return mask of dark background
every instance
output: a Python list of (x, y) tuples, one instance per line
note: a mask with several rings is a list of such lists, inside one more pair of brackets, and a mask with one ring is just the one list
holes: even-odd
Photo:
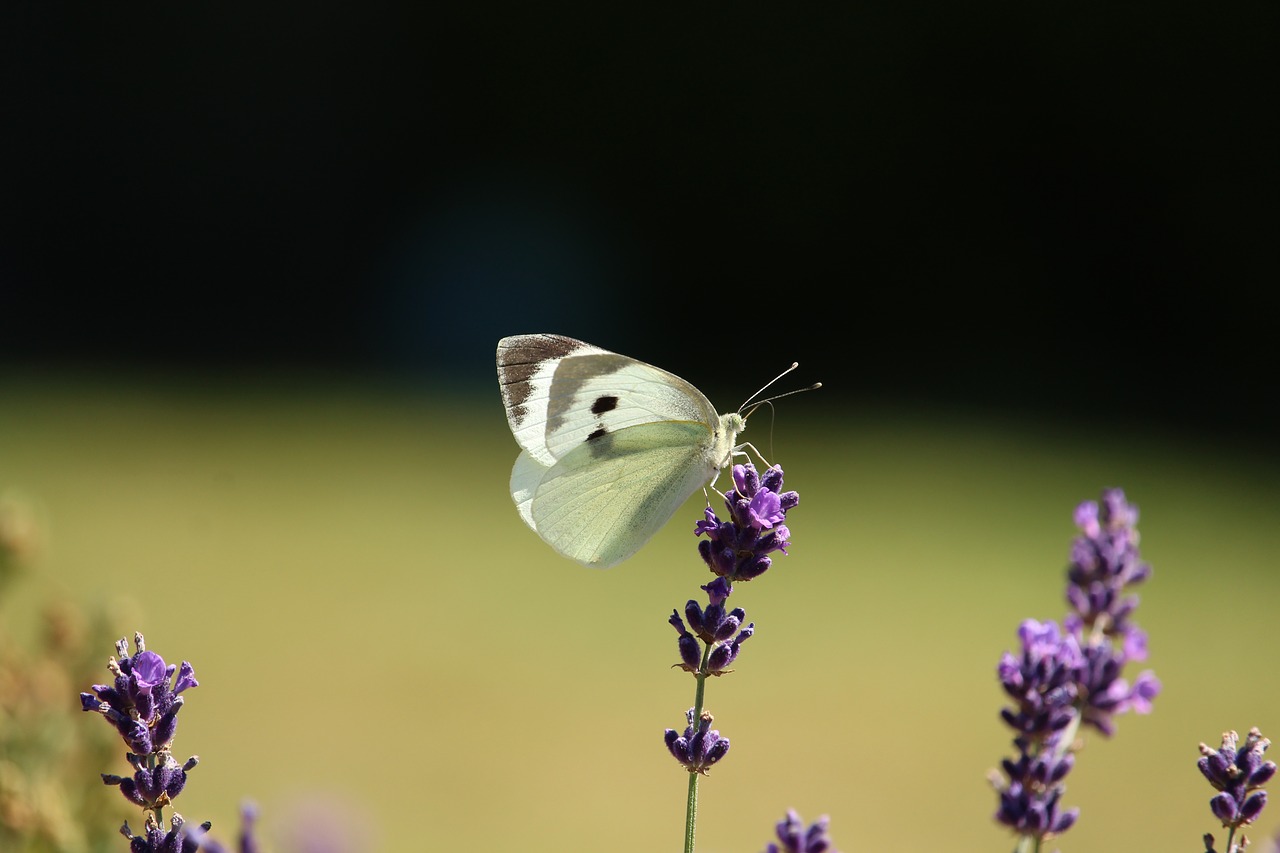
[(493, 343), (505, 333), (557, 330), (742, 390), (798, 358), (829, 386), (825, 401), (939, 402), (1064, 419), (1119, 420), (1276, 445), (1275, 342), (1279, 154), (1276, 3), (1060, 5), (1055, 3), (857, 4), (811, 11), (764, 4), (438, 6), (400, 3), (67, 9), (44, 3), (0, 12), (5, 132), (0, 147), (0, 368), (11, 374), (42, 370), (311, 371), (491, 380)]

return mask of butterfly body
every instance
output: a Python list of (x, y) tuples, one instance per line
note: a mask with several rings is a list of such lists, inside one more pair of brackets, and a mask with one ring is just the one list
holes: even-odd
[(736, 412), (720, 416), (703, 394), (685, 380), (649, 364), (563, 336), (542, 334), (506, 337), (498, 343), (497, 365), (500, 388), (511, 431), (522, 449), (511, 474), (511, 493), (522, 520), (556, 551), (587, 566), (609, 567), (630, 557), (667, 522), (685, 500), (708, 483), (729, 463), (745, 421)]

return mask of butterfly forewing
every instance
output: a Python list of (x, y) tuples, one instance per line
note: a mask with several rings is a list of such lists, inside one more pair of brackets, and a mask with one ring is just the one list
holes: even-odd
[(521, 447), (546, 465), (568, 454), (591, 437), (640, 424), (661, 421), (688, 421), (701, 423), (709, 435), (719, 420), (714, 408), (697, 389), (675, 375), (629, 357), (612, 353), (570, 338), (553, 335), (528, 335), (502, 339), (498, 351), (499, 379), (511, 429)]

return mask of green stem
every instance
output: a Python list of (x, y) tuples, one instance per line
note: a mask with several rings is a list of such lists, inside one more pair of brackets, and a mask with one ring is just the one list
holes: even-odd
[(685, 853), (694, 853), (694, 837), (697, 813), (697, 800), (698, 774), (690, 771), (687, 792), (686, 817), (686, 827), (684, 849)]
[[(694, 853), (696, 820), (697, 816), (697, 793), (699, 773), (690, 771), (687, 795), (684, 853)], [(699, 671), (695, 674), (696, 686), (694, 713), (692, 724), (696, 732), (703, 711), (707, 666), (712, 645), (708, 643), (705, 647)]]
[(1040, 845), (1040, 839), (1030, 835), (1024, 835), (1019, 837), (1019, 841), (1015, 849), (1015, 853), (1039, 853)]

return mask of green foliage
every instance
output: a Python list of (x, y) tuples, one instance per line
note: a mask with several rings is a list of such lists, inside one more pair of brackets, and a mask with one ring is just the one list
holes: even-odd
[(103, 675), (103, 651), (112, 645), (102, 613), (87, 613), (66, 598), (47, 601), (34, 637), (25, 641), (11, 625), (12, 593), (35, 561), (37, 532), (29, 506), (10, 496), (0, 499), (0, 850), (15, 853), (91, 853), (120, 849), (123, 843), (117, 834), (121, 809), (98, 775), (118, 760), (118, 738), (98, 719), (86, 719), (76, 698), (79, 691)]

